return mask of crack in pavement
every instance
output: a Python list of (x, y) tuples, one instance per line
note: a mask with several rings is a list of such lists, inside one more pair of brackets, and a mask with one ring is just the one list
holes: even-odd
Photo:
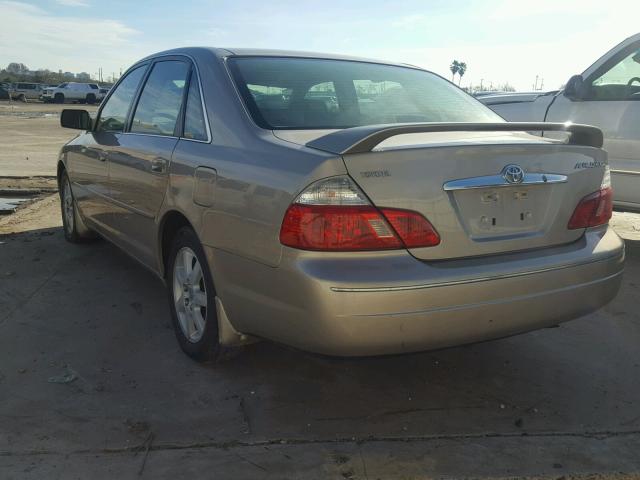
[[(284, 438), (249, 441), (232, 440), (223, 442), (198, 442), (182, 444), (176, 443), (156, 443), (148, 450), (153, 452), (178, 450), (199, 449), (214, 449), (227, 450), (233, 448), (240, 448), (263, 447), (279, 445), (296, 446), (327, 444), (355, 444), (360, 445), (368, 443), (401, 443), (424, 442), (443, 440), (459, 440), (515, 438), (558, 438), (567, 437), (603, 440), (608, 438), (640, 435), (640, 430), (616, 431), (605, 430), (603, 431), (565, 432), (536, 432), (532, 433), (524, 432), (501, 433), (495, 432), (448, 434), (444, 434), (417, 436), (388, 436), (346, 437), (311, 439), (288, 439)], [(67, 456), (72, 455), (137, 453), (147, 448), (146, 442), (135, 446), (95, 449), (86, 449), (70, 451), (38, 450), (29, 450), (18, 452), (0, 451), (0, 457), (55, 455)]]
[(390, 410), (365, 415), (334, 417), (317, 417), (312, 420), (316, 421), (347, 421), (368, 420), (380, 417), (418, 413), (440, 411), (465, 410), (478, 409), (487, 408), (485, 404), (460, 406), (442, 407), (418, 408)]

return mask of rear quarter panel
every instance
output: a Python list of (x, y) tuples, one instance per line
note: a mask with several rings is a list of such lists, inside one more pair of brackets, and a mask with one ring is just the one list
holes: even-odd
[[(214, 144), (199, 143), (181, 140), (175, 150), (171, 166), (170, 183), (164, 209), (183, 211), (194, 225), (204, 245), (239, 255), (272, 266), (279, 265), (282, 247), (279, 241), (279, 230), (286, 210), (301, 189), (318, 178), (346, 173), (343, 161), (336, 157), (326, 159), (321, 156), (264, 141), (248, 138), (235, 147)], [(215, 186), (211, 206), (198, 205), (194, 201), (195, 179), (194, 175), (196, 167), (207, 167), (215, 170)]]

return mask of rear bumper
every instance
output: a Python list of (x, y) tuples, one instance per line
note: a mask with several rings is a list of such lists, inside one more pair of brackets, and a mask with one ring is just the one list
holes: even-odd
[(569, 245), (528, 252), (480, 258), (425, 263), (417, 260), (406, 252), (380, 252), (342, 255), (284, 250), (280, 267), (272, 268), (213, 249), (207, 249), (217, 288), (231, 322), (238, 331), (274, 340), (306, 350), (328, 354), (348, 356), (400, 353), (452, 346), (516, 334), (574, 319), (598, 309), (614, 298), (620, 286), (624, 262), (624, 243), (609, 227), (588, 230), (579, 241)]

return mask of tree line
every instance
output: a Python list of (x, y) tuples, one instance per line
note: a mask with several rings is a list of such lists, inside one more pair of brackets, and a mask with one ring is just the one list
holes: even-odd
[(79, 73), (65, 72), (60, 71), (56, 72), (47, 69), (31, 70), (23, 63), (11, 62), (6, 68), (0, 69), (0, 81), (8, 83), (24, 82), (50, 84), (58, 84), (69, 81), (88, 82), (92, 80), (90, 74), (83, 72)]

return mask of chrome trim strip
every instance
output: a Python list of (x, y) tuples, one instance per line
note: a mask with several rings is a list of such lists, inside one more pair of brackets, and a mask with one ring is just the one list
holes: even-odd
[(549, 184), (566, 183), (569, 178), (565, 175), (556, 174), (526, 173), (524, 179), (521, 183), (508, 183), (502, 175), (496, 175), (475, 177), (450, 181), (445, 183), (443, 186), (444, 191), (453, 191), (471, 189), (508, 187), (515, 187), (523, 185), (534, 185)]
[(118, 134), (123, 135), (143, 136), (152, 137), (157, 137), (178, 140), (179, 137), (172, 135), (155, 134), (149, 133), (138, 132), (134, 132), (128, 131), (130, 132), (118, 132)]
[(464, 310), (490, 305), (501, 305), (541, 297), (550, 294), (586, 287), (603, 283), (620, 276), (624, 273), (624, 269), (613, 274), (603, 277), (598, 278), (585, 282), (576, 284), (568, 285), (558, 288), (502, 298), (502, 299), (487, 300), (468, 304), (456, 304), (414, 311), (409, 311), (360, 314), (352, 314), (356, 317), (397, 317), (415, 315), (422, 315), (431, 314), (437, 312), (448, 312)]
[(615, 169), (612, 169), (611, 168), (610, 173), (614, 174), (629, 175), (636, 175), (640, 176), (640, 171), (619, 170)]
[(490, 281), (521, 277), (543, 273), (578, 267), (609, 260), (623, 256), (624, 253), (617, 255), (612, 255), (601, 259), (591, 260), (564, 265), (522, 272), (510, 273), (485, 277), (480, 277), (469, 279), (429, 284), (412, 285), (393, 287), (364, 287), (360, 288), (336, 287), (329, 287), (334, 292), (364, 293), (375, 292), (402, 291), (415, 290), (478, 283)]

